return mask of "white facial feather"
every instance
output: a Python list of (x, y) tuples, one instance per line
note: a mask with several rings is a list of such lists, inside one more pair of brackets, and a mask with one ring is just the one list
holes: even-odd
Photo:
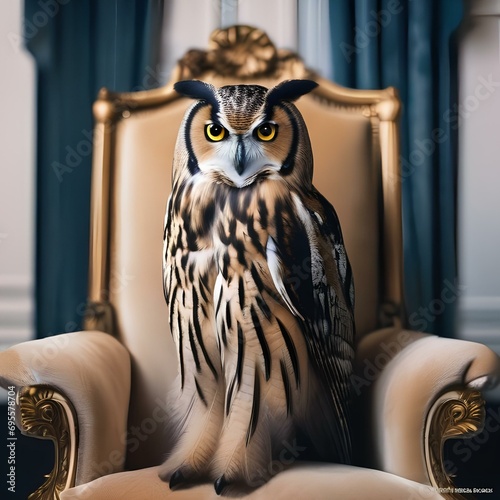
[(221, 176), (225, 178), (232, 184), (237, 187), (243, 187), (252, 183), (258, 174), (265, 170), (278, 172), (281, 168), (281, 164), (271, 159), (267, 156), (262, 144), (253, 138), (252, 131), (245, 133), (243, 137), (247, 160), (245, 169), (240, 175), (235, 168), (235, 161), (238, 138), (236, 134), (230, 133), (229, 137), (219, 143), (214, 143), (213, 155), (208, 160), (199, 162), (199, 167), (202, 172), (207, 175), (213, 174), (217, 177)]

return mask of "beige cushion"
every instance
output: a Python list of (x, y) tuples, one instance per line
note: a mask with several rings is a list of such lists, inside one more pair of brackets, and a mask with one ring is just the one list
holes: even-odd
[[(470, 386), (479, 389), (500, 376), (500, 358), (489, 349), (480, 344), (392, 329), (385, 329), (369, 334), (360, 344), (357, 355), (357, 372), (353, 380), (355, 391), (362, 391), (363, 413), (366, 421), (354, 430), (357, 438), (365, 432), (363, 444), (372, 452), (371, 461), (363, 463), (421, 483), (427, 482), (422, 450), (424, 422), (431, 403), (449, 387)], [(82, 485), (102, 475), (122, 470), (125, 447), (125, 431), (132, 431), (132, 424), (127, 424), (126, 418), (130, 386), (129, 357), (124, 347), (106, 333), (88, 331), (72, 333), (20, 344), (0, 354), (0, 386), (17, 385), (48, 384), (58, 388), (70, 398), (77, 412), (80, 431), (77, 483)], [(153, 409), (139, 424), (138, 428), (146, 442), (155, 439), (154, 430), (167, 428), (168, 409), (163, 395), (153, 395), (151, 402)], [(166, 440), (155, 443), (161, 460), (168, 449)], [(142, 477), (138, 472), (122, 477), (140, 481)], [(141, 456), (136, 449), (128, 457)], [(104, 486), (112, 476), (102, 479)]]
[(4, 388), (14, 384), (17, 388), (37, 384), (46, 384), (58, 389), (70, 399), (76, 411), (79, 429), (78, 464), (76, 480), (77, 484), (88, 482), (105, 473), (123, 470), (130, 389), (130, 360), (128, 352), (118, 341), (107, 334), (95, 331), (85, 331), (66, 334), (18, 344), (0, 354), (0, 383)]
[[(298, 465), (279, 473), (265, 485), (242, 497), (249, 500), (401, 500), (430, 500), (443, 498), (433, 488), (380, 471), (347, 466), (311, 463)], [(157, 468), (153, 467), (147, 469), (110, 475), (81, 486), (68, 490), (61, 495), (61, 500), (91, 499), (96, 500), (132, 499), (137, 500), (160, 500), (164, 499), (181, 500), (214, 500), (222, 498), (237, 498), (229, 495), (222, 497), (217, 496), (211, 484), (206, 484), (183, 490), (172, 492), (166, 484), (157, 477)]]
[[(163, 222), (167, 199), (170, 192), (172, 153), (178, 127), (186, 108), (186, 101), (179, 101), (166, 110), (145, 111), (133, 115), (117, 124), (117, 162), (112, 210), (110, 272), (111, 277), (110, 300), (114, 307), (119, 339), (128, 348), (132, 358), (132, 387), (129, 425), (140, 427), (145, 418), (150, 418), (155, 408), (155, 396), (166, 397), (169, 382), (177, 374), (177, 361), (168, 325), (168, 313), (163, 294), (162, 275), (162, 254)], [(162, 459), (165, 448), (166, 437), (163, 426), (158, 426), (150, 439), (141, 443), (141, 449), (129, 455), (129, 464), (131, 468), (158, 464)]]
[(495, 383), (500, 374), (500, 358), (491, 350), (482, 344), (438, 337), (415, 332), (395, 329), (383, 329), (366, 336), (359, 345), (356, 360), (356, 374), (353, 380), (355, 393), (361, 394), (362, 400), (369, 402), (371, 406), (364, 413), (365, 422), (354, 432), (359, 433), (363, 427), (367, 430), (365, 437), (367, 446), (372, 452), (371, 461), (363, 463), (422, 483), (428, 482), (424, 459), (424, 426), (430, 407), (443, 393), (450, 389), (472, 387), (478, 390)]

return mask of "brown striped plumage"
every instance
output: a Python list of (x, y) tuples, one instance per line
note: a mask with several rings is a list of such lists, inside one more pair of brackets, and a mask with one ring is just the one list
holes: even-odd
[(292, 101), (314, 88), (313, 81), (287, 81), (270, 90), (257, 86), (242, 85), (216, 88), (198, 81), (180, 82), (175, 87), (180, 93), (198, 100), (187, 112), (178, 137), (174, 159), (173, 188), (165, 218), (164, 289), (169, 310), (171, 331), (177, 347), (179, 362), (179, 392), (174, 405), (178, 439), (175, 449), (161, 468), (160, 475), (172, 488), (211, 478), (218, 493), (232, 483), (258, 486), (272, 475), (271, 461), (299, 437), (322, 458), (350, 462), (348, 407), (354, 335), (352, 276), (336, 214), (331, 206), (312, 185), (312, 155), (306, 126)]

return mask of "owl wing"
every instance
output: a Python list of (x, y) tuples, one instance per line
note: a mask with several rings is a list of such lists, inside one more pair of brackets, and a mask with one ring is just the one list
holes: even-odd
[[(182, 389), (186, 378), (195, 380), (196, 387), (201, 399), (203, 400), (201, 383), (195, 375), (209, 370), (217, 381), (219, 364), (218, 352), (212, 345), (215, 341), (215, 326), (213, 320), (213, 299), (211, 294), (216, 278), (213, 249), (208, 246), (200, 246), (197, 240), (201, 239), (191, 224), (190, 216), (192, 212), (188, 196), (180, 196), (185, 192), (181, 190), (176, 199), (172, 193), (168, 202), (165, 220), (164, 232), (163, 291), (169, 310), (169, 324), (176, 347), (179, 363), (179, 372)], [(188, 241), (187, 246), (182, 243)], [(176, 210), (179, 215), (175, 217)]]
[[(353, 316), (354, 292), (351, 268), (344, 248), (341, 230), (336, 213), (328, 201), (315, 189), (308, 198), (292, 194), (292, 206), (283, 212), (283, 218), (268, 244), (268, 262), (274, 283), (282, 299), (301, 324), (308, 349), (310, 359), (325, 392), (325, 398), (320, 402), (313, 402), (323, 407), (314, 410), (336, 416), (335, 421), (327, 421), (325, 432), (329, 432), (337, 452), (337, 459), (348, 463), (350, 459), (350, 441), (348, 409), (351, 394), (350, 379), (354, 354), (354, 321)], [(319, 435), (316, 441), (323, 439)]]

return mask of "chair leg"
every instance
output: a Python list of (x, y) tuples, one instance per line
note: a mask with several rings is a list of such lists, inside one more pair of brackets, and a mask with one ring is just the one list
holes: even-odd
[(429, 412), (425, 426), (424, 439), (424, 453), (426, 466), (431, 485), (438, 489), (444, 498), (458, 500), (468, 498), (456, 492), (456, 488), (451, 477), (445, 468), (443, 458), (443, 447), (446, 440), (454, 438), (472, 438), (483, 430), (485, 419), (484, 401), (479, 391), (468, 389), (446, 392), (434, 403)]
[(70, 401), (59, 391), (53, 387), (46, 385), (22, 386), (17, 393), (17, 424), (23, 434), (32, 437), (52, 440), (55, 448), (55, 463), (52, 472), (47, 475), (47, 479), (42, 486), (29, 496), (29, 500), (53, 500), (58, 499), (61, 492), (74, 486), (76, 474), (78, 442), (78, 426), (76, 413)]

